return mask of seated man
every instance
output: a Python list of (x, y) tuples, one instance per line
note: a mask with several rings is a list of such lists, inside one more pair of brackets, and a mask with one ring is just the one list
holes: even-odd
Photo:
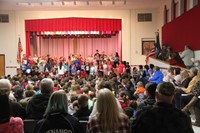
[(164, 83), (160, 83), (157, 87), (155, 98), (156, 100), (156, 104), (152, 106), (148, 106), (137, 112), (135, 120), (133, 122), (132, 128), (132, 132), (137, 133), (194, 133), (194, 132), (191, 125), (191, 119), (184, 113), (177, 109), (173, 107), (172, 103), (174, 96), (174, 92), (175, 88), (172, 83), (166, 82), (162, 82)]
[(45, 78), (41, 81), (40, 86), (41, 90), (41, 94), (35, 95), (32, 97), (27, 106), (27, 117), (33, 119), (38, 119), (38, 120), (44, 117), (43, 116), (43, 115), (46, 109), (49, 99), (50, 96), (53, 91), (54, 83), (51, 78)]

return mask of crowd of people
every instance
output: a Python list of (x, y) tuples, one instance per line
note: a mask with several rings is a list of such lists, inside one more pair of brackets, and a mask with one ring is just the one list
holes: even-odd
[(190, 47), (189, 45), (185, 45), (183, 52), (174, 52), (171, 47), (167, 45), (163, 45), (162, 50), (160, 52), (157, 56), (157, 58), (167, 62), (169, 62), (170, 65), (174, 65), (189, 69), (195, 65), (198, 67), (200, 67), (200, 60), (196, 59), (195, 61), (195, 56), (194, 52)]
[[(49, 55), (42, 57), (23, 57), (21, 67), (17, 75), (1, 77), (0, 82), (0, 133), (23, 133), (23, 119), (32, 119), (39, 120), (34, 130), (35, 133), (52, 132), (95, 133), (105, 132), (114, 133), (169, 133), (179, 132), (184, 133), (193, 133), (192, 124), (196, 126), (200, 126), (200, 69), (192, 67), (191, 69), (170, 68), (166, 71), (152, 64), (143, 66), (142, 65), (131, 67), (128, 62), (121, 60), (117, 52), (114, 56), (109, 56), (97, 50), (94, 56), (84, 59), (79, 55), (73, 55), (66, 60), (64, 57), (54, 58)], [(193, 108), (196, 120), (192, 123), (189, 115)], [(85, 132), (79, 120), (84, 120), (88, 121)]]

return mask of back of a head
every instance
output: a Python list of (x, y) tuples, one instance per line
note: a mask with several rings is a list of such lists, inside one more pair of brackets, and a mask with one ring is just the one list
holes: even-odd
[(109, 111), (110, 112), (117, 110), (118, 111), (116, 100), (114, 94), (109, 90), (105, 88), (100, 90), (99, 89), (99, 93), (97, 99), (97, 111), (98, 113), (102, 113), (107, 112), (109, 115)]
[(108, 90), (112, 91), (112, 87), (110, 81), (101, 81), (99, 84), (97, 89), (99, 90), (105, 88), (110, 89)]
[(150, 64), (149, 66), (152, 70), (155, 66), (153, 64)]
[(163, 82), (159, 84), (158, 84), (156, 92), (157, 92), (161, 95), (166, 97), (170, 97), (170, 96), (174, 95), (175, 88), (173, 84), (169, 82)]
[(155, 67), (156, 71), (159, 71), (161, 69), (159, 68), (161, 67), (157, 66)]
[(137, 87), (143, 87), (143, 84), (140, 80), (137, 84)]
[(8, 95), (9, 95), (11, 88), (11, 84), (9, 80), (7, 79), (0, 79), (0, 91), (6, 93)]
[(192, 67), (189, 71), (191, 72), (193, 76), (196, 76), (198, 73), (198, 69), (196, 67)]
[(99, 94), (97, 98), (97, 115), (98, 119), (100, 119), (102, 127), (104, 131), (108, 129), (113, 129), (117, 127), (116, 125), (118, 125), (118, 121), (120, 116), (119, 115), (119, 111), (115, 97), (113, 93), (109, 90), (105, 88), (106, 89), (103, 89), (99, 90)]
[(51, 96), (50, 97), (46, 110), (44, 116), (48, 115), (52, 113), (58, 113), (56, 112), (67, 113), (68, 111), (68, 104), (67, 97), (65, 91), (61, 90), (53, 92)]
[(52, 79), (48, 78), (44, 78), (43, 80), (42, 78), (40, 85), (41, 89), (41, 93), (50, 94), (53, 92), (54, 83)]
[(78, 103), (80, 108), (84, 108), (84, 107), (88, 106), (88, 96), (84, 94), (81, 94), (78, 98)]
[(155, 94), (157, 85), (156, 83), (150, 82), (151, 83), (147, 83), (145, 86), (146, 90), (148, 93), (149, 97), (154, 98), (155, 98)]
[(32, 84), (28, 84), (25, 89), (28, 90), (33, 90), (34, 86)]

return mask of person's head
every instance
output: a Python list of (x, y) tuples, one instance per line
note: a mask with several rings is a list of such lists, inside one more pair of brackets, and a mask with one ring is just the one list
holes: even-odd
[(3, 95), (3, 93), (9, 95), (10, 93), (11, 88), (11, 84), (9, 80), (7, 79), (0, 79), (0, 91)]
[(149, 66), (147, 65), (146, 65), (143, 67), (147, 70), (149, 70)]
[(68, 105), (67, 96), (65, 92), (66, 91), (60, 90), (58, 91), (56, 91), (51, 94), (53, 95), (51, 95), (49, 100), (48, 103), (46, 110), (44, 114), (44, 116), (51, 115), (49, 114), (59, 112), (64, 113), (68, 113)]
[(143, 87), (143, 84), (140, 80), (137, 84), (137, 87)]
[(159, 65), (158, 67), (157, 65), (155, 68), (156, 71), (159, 71), (160, 69)]
[(25, 89), (26, 90), (33, 90), (34, 86), (32, 84), (28, 84)]
[(152, 64), (149, 65), (150, 69), (154, 69), (152, 68), (156, 67)]
[(82, 95), (79, 95), (78, 99), (78, 103), (80, 108), (83, 108), (88, 106), (88, 96), (84, 94), (80, 94)]
[(181, 77), (182, 80), (188, 78), (189, 76), (189, 74), (187, 70), (184, 70), (180, 73)]
[(139, 69), (143, 69), (143, 65), (139, 65)]
[(156, 102), (163, 102), (165, 103), (172, 104), (172, 100), (173, 102), (175, 88), (173, 84), (169, 82), (163, 82), (159, 84), (158, 85), (156, 90), (156, 94), (155, 96)]
[(198, 72), (198, 69), (194, 67), (192, 67), (189, 71), (189, 76), (192, 77), (196, 76)]
[(197, 79), (200, 80), (200, 69), (198, 69), (197, 75)]
[(110, 89), (108, 90), (112, 91), (112, 87), (110, 81), (100, 81), (97, 86), (97, 90), (99, 90), (105, 88)]
[(5, 92), (6, 91), (1, 91), (0, 89), (0, 111), (1, 109), (0, 114), (0, 123), (10, 122), (9, 121), (11, 113), (9, 101), (9, 97), (8, 96)]
[(156, 83), (150, 82), (151, 83), (147, 83), (145, 86), (146, 90), (146, 95), (149, 97), (154, 99), (155, 98), (155, 94), (157, 85)]
[(181, 71), (181, 69), (179, 68), (175, 68), (174, 70), (174, 74), (177, 75), (179, 75)]
[(100, 126), (101, 126), (102, 131), (105, 131), (109, 129), (114, 129), (118, 126), (115, 125), (118, 125), (119, 115), (119, 111), (116, 100), (114, 95), (110, 90), (106, 89), (101, 89), (100, 91), (99, 89), (99, 94), (97, 98), (97, 117), (101, 122)]
[(40, 85), (41, 93), (50, 94), (53, 92), (54, 83), (52, 79), (48, 78), (44, 78), (43, 80), (42, 78)]
[(184, 49), (186, 50), (191, 48), (190, 47), (189, 45), (185, 45)]

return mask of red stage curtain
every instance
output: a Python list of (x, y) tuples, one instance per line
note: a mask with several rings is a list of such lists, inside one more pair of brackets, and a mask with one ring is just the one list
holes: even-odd
[(55, 19), (47, 19), (29, 20), (25, 20), (25, 27), (26, 31), (36, 32), (49, 31), (120, 31), (121, 29), (121, 19), (110, 19), (92, 18), (57, 18)]
[(30, 32), (26, 32), (26, 55), (29, 56), (30, 54)]
[(26, 55), (29, 56), (30, 54), (30, 32), (34, 32), (53, 31), (121, 31), (122, 28), (121, 19), (113, 19), (95, 18), (57, 18), (53, 19), (41, 19), (29, 20), (25, 20), (26, 39)]

